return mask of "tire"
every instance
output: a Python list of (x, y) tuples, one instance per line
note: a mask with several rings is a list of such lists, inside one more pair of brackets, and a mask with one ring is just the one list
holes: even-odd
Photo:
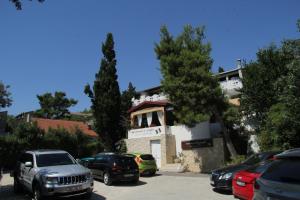
[(103, 176), (103, 180), (104, 184), (110, 186), (112, 183), (112, 181), (109, 173), (107, 172), (105, 172)]
[(35, 186), (34, 184), (33, 191), (33, 195), (32, 193), (33, 198), (31, 199), (36, 200), (42, 200), (43, 198), (40, 188), (38, 184), (36, 184)]
[(21, 185), (16, 177), (14, 177), (14, 182), (13, 187), (14, 193), (16, 193), (17, 194), (22, 192), (23, 190), (23, 189), (22, 185)]
[(133, 180), (132, 183), (137, 184), (138, 184), (139, 180), (139, 178), (137, 178)]

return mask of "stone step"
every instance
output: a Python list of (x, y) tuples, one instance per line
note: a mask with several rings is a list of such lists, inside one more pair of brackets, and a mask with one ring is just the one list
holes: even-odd
[(180, 163), (175, 163), (173, 164), (167, 164), (163, 166), (159, 169), (160, 171), (171, 172), (183, 172), (183, 168)]

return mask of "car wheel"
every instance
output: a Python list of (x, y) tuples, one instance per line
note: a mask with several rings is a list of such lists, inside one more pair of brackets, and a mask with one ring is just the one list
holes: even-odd
[(104, 184), (109, 186), (110, 185), (112, 184), (112, 181), (109, 173), (107, 172), (105, 172), (103, 176), (103, 180)]
[(42, 194), (41, 193), (40, 186), (39, 188), (38, 184), (36, 184), (33, 189), (33, 200), (42, 200), (43, 198)]
[(14, 182), (13, 189), (15, 193), (19, 193), (22, 192), (22, 188), (23, 189), (21, 184), (19, 182), (17, 178), (14, 178)]

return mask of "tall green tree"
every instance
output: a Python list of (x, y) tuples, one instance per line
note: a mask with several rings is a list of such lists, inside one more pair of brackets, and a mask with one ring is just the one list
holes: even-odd
[[(13, 3), (17, 10), (22, 10), (22, 4), (21, 0), (8, 0)], [(36, 0), (41, 3), (45, 1), (46, 0)]]
[(76, 105), (78, 101), (72, 98), (68, 98), (66, 97), (66, 93), (64, 92), (56, 91), (53, 96), (51, 93), (46, 93), (42, 95), (37, 95), (39, 102), (41, 108), (40, 109), (36, 111), (35, 115), (46, 118), (53, 119), (61, 119), (66, 118), (70, 114), (69, 109), (70, 107)]
[(127, 89), (122, 92), (121, 99), (121, 121), (122, 131), (121, 138), (125, 138), (127, 132), (130, 127), (130, 120), (128, 115), (128, 111), (132, 106), (132, 98), (134, 98), (137, 94), (137, 93), (134, 86), (133, 86), (131, 82), (130, 82)]
[(117, 74), (116, 65), (117, 62), (114, 47), (114, 42), (112, 33), (108, 33), (105, 43), (102, 44), (102, 52), (104, 56), (101, 61), (101, 65), (98, 73), (96, 73), (93, 89), (91, 89), (90, 85), (86, 85), (84, 92), (90, 97), (92, 105), (92, 109), (95, 120), (95, 125), (96, 131), (99, 135), (102, 142), (104, 144), (105, 150), (110, 151), (114, 150), (114, 145), (120, 138), (120, 106), (121, 100), (119, 87), (117, 78), (118, 78)]
[(159, 43), (155, 45), (155, 50), (157, 57), (160, 61), (160, 68), (163, 78), (161, 82), (163, 90), (168, 95), (170, 100), (174, 105), (174, 113), (179, 122), (189, 126), (193, 126), (198, 123), (207, 120), (214, 115), (221, 125), (228, 149), (234, 158), (237, 154), (229, 136), (229, 134), (221, 116), (226, 106), (225, 100), (216, 77), (212, 76), (211, 69), (213, 61), (210, 56), (211, 48), (210, 44), (205, 42), (204, 27), (198, 27), (194, 28), (188, 24), (179, 36), (175, 38), (170, 34), (165, 25), (161, 29), (161, 39)]
[(10, 86), (6, 85), (4, 85), (0, 80), (0, 111), (2, 107), (3, 108), (11, 106), (12, 102), (11, 94), (8, 89), (9, 89)]

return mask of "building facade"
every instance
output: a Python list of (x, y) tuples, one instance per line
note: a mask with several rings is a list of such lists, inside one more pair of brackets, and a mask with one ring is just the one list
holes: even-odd
[[(197, 124), (195, 127), (191, 128), (181, 124), (177, 124), (174, 116), (172, 103), (168, 99), (167, 95), (162, 92), (160, 86), (139, 92), (139, 98), (133, 99), (133, 106), (129, 111), (132, 129), (128, 131), (128, 136), (126, 141), (127, 147), (129, 153), (137, 152), (144, 153), (151, 153), (155, 159), (159, 168), (164, 169), (170, 169), (176, 171), (184, 170), (196, 172), (208, 172), (224, 164), (224, 145), (220, 125), (212, 121), (208, 121)], [(225, 95), (229, 97), (233, 104), (239, 105), (239, 99), (235, 97), (242, 86), (241, 81), (242, 76), (241, 67), (237, 69), (221, 73), (217, 75), (222, 89)]]

